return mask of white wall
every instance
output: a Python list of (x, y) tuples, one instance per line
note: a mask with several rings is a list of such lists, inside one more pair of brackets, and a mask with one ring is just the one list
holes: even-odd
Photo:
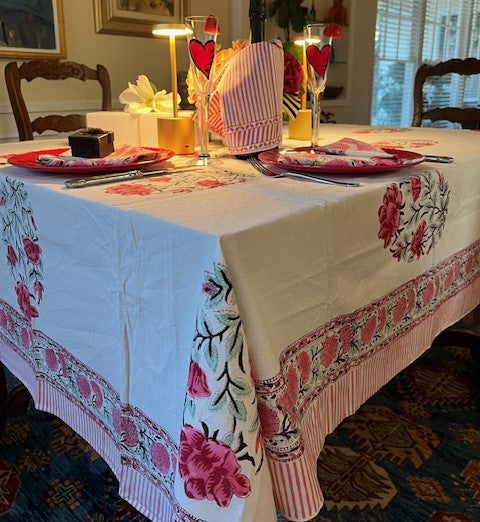
[[(101, 63), (107, 67), (111, 77), (113, 102), (118, 106), (118, 95), (127, 85), (128, 81), (134, 82), (139, 74), (145, 74), (160, 88), (170, 89), (168, 41), (164, 39), (102, 34), (95, 33), (93, 0), (63, 0), (67, 54), (66, 59), (85, 63), (92, 66)], [(350, 85), (345, 99), (338, 102), (324, 101), (324, 108), (335, 113), (338, 122), (351, 123), (369, 123), (373, 70), (373, 58), (376, 0), (351, 0), (349, 30), (351, 36), (349, 61), (350, 67)], [(26, 97), (29, 101), (29, 108), (40, 113), (57, 109), (61, 112), (70, 112), (72, 108), (79, 111), (98, 110), (98, 103), (91, 100), (98, 100), (98, 87), (69, 80), (59, 83), (58, 88), (53, 90), (50, 82), (47, 90), (34, 83), (28, 86)], [(227, 48), (233, 38), (248, 38), (248, 12), (249, 0), (190, 0), (192, 14), (215, 14), (220, 20), (222, 31), (219, 42)], [(0, 79), (0, 140), (15, 139), (17, 133), (5, 87)], [(186, 40), (177, 39), (177, 63), (179, 69), (186, 69), (188, 65)], [(275, 36), (279, 33), (272, 19), (267, 22), (267, 36)], [(0, 70), (3, 71), (5, 65), (11, 59), (1, 59)]]

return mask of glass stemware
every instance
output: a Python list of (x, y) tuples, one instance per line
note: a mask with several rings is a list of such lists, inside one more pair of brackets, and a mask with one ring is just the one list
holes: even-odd
[(185, 18), (186, 27), (188, 31), (187, 35), (190, 60), (190, 66), (192, 70), (196, 97), (197, 117), (200, 136), (200, 150), (198, 158), (200, 163), (206, 166), (210, 161), (210, 155), (208, 150), (209, 140), (208, 115), (208, 108), (216, 46), (216, 39), (220, 31), (217, 19), (213, 16), (190, 16)]
[(313, 125), (311, 141), (312, 147), (318, 146), (320, 135), (321, 101), (326, 85), (326, 81), (331, 52), (332, 36), (329, 36), (328, 24), (315, 23), (305, 25), (304, 32), (305, 41), (308, 81), (308, 85), (312, 98), (312, 115)]

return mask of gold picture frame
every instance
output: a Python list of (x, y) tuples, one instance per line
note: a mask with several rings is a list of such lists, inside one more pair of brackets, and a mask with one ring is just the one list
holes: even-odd
[(13, 6), (5, 7), (0, 6), (0, 58), (29, 58), (48, 59), (65, 58), (66, 54), (63, 7), (62, 0), (43, 0), (35, 5), (32, 1), (31, 12), (24, 8), (16, 10), (14, 2)]
[(133, 36), (152, 37), (152, 29), (155, 24), (162, 23), (182, 23), (185, 16), (188, 16), (189, 12), (190, 4), (189, 0), (158, 0), (154, 2), (147, 0), (94, 0), (95, 16), (95, 27), (97, 33), (116, 34)]

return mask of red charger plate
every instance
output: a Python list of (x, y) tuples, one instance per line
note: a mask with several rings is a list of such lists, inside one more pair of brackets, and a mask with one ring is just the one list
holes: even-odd
[[(308, 173), (313, 175), (317, 174), (321, 175), (327, 173), (336, 174), (355, 175), (365, 173), (392, 171), (418, 164), (425, 161), (425, 156), (417, 153), (400, 149), (395, 149), (385, 148), (384, 151), (390, 154), (394, 154), (401, 160), (401, 164), (387, 166), (383, 165), (340, 166), (318, 165), (286, 164), (278, 161), (280, 153), (279, 150), (271, 150), (263, 152), (258, 155), (259, 159), (266, 164), (281, 168), (285, 170), (293, 170)], [(302, 152), (310, 151), (311, 147), (300, 147), (291, 150)], [(347, 159), (347, 156), (339, 156)], [(336, 157), (332, 155), (332, 158)]]
[(37, 157), (42, 154), (58, 155), (71, 149), (65, 148), (34, 151), (25, 153), (12, 155), (8, 158), (8, 162), (14, 166), (45, 173), (56, 174), (97, 174), (113, 172), (121, 172), (137, 168), (141, 168), (156, 163), (162, 162), (170, 158), (174, 155), (173, 151), (166, 149), (146, 147), (141, 147), (150, 150), (157, 152), (156, 158), (144, 161), (133, 161), (121, 164), (90, 166), (51, 166), (43, 165), (37, 162)]

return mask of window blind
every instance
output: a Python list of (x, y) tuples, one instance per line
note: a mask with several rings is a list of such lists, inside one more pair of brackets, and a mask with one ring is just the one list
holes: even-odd
[[(423, 63), (434, 63), (452, 58), (480, 57), (480, 27), (479, 0), (378, 0), (375, 42), (375, 63), (372, 114), (372, 125), (410, 126), (413, 114), (413, 86), (416, 69)], [(435, 78), (425, 84), (424, 95), (426, 107), (459, 106), (478, 106), (480, 97), (480, 80), (477, 75), (465, 79), (457, 75), (450, 75), (440, 78)]]

